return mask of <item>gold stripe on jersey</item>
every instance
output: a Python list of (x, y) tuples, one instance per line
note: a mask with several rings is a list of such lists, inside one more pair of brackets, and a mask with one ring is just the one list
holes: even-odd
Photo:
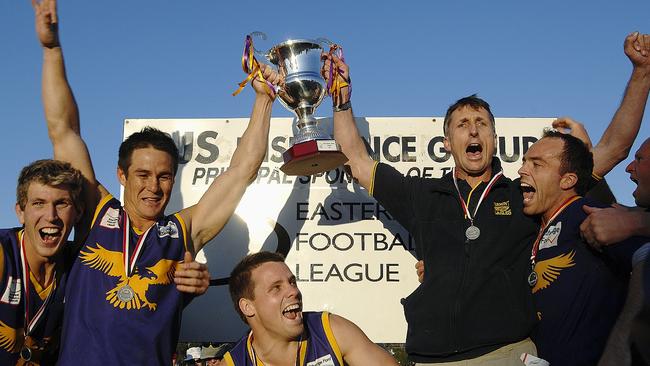
[(331, 346), (340, 365), (344, 365), (343, 358), (339, 347), (337, 342), (331, 329), (329, 318), (329, 312), (322, 312), (322, 320), (323, 328), (325, 332), (327, 338)]

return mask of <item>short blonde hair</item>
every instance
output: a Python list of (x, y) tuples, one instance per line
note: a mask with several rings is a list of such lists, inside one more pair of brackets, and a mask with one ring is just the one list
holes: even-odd
[(84, 178), (80, 171), (72, 167), (69, 163), (50, 159), (36, 160), (22, 169), (18, 178), (16, 197), (16, 201), (22, 210), (24, 210), (27, 202), (27, 196), (29, 185), (34, 182), (49, 186), (56, 187), (62, 186), (69, 192), (75, 208), (80, 214), (84, 207), (83, 192), (84, 182)]

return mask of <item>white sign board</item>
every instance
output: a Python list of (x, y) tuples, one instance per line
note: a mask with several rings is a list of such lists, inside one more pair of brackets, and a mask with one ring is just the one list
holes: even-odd
[[(263, 250), (278, 251), (287, 255), (287, 263), (296, 276), (302, 293), (305, 310), (326, 310), (343, 316), (358, 324), (375, 343), (400, 343), (405, 341), (406, 325), (400, 300), (410, 294), (418, 285), (415, 271), (414, 242), (408, 233), (373, 199), (340, 168), (327, 173), (310, 177), (285, 176), (279, 169), (282, 164), (282, 152), (289, 146), (293, 123), (291, 118), (274, 118), (271, 123), (268, 154), (261, 166), (257, 179), (248, 189), (234, 215), (222, 232), (208, 244), (201, 256), (207, 261), (213, 279), (222, 284), (210, 288), (206, 294), (194, 300), (185, 310), (181, 335), (182, 341), (235, 341), (245, 333), (246, 327), (234, 311), (225, 282), (228, 275), (236, 263), (246, 254)], [(149, 125), (169, 133), (180, 147), (181, 163), (167, 213), (171, 213), (196, 203), (214, 179), (226, 170), (237, 143), (246, 128), (248, 119), (130, 119), (125, 121), (124, 132), (125, 137)], [(405, 174), (439, 178), (453, 166), (453, 159), (443, 149), (442, 118), (424, 118), (357, 118), (357, 126), (367, 139), (376, 159), (390, 163)], [(510, 118), (497, 120), (497, 155), (501, 158), (506, 176), (515, 177), (525, 150), (541, 136), (543, 127), (549, 126), (552, 119)], [(331, 119), (322, 119), (320, 127), (331, 133)]]

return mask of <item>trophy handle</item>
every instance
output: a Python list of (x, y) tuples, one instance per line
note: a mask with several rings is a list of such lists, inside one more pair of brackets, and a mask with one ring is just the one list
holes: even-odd
[(316, 43), (330, 47), (335, 44), (335, 43), (328, 39), (323, 37), (320, 37), (315, 40)]
[[(268, 65), (270, 65), (269, 60), (270, 56), (268, 52), (266, 53), (262, 52), (256, 48), (255, 47), (253, 43), (252, 47), (254, 55), (257, 56), (258, 61), (262, 62)], [(259, 31), (255, 31), (248, 34), (252, 38), (257, 38), (262, 40), (266, 40), (268, 36), (264, 33)]]

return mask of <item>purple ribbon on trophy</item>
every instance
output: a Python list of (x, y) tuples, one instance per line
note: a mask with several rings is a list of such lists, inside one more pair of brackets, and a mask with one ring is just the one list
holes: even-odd
[(254, 49), (251, 35), (247, 35), (245, 41), (245, 45), (242, 57), (242, 69), (248, 76), (239, 84), (239, 88), (232, 94), (235, 96), (241, 92), (248, 82), (257, 78), (266, 84), (268, 93), (273, 97), (277, 91), (276, 90), (275, 86), (265, 79), (262, 74), (260, 65), (254, 55)]
[[(327, 91), (334, 101), (338, 101), (341, 94), (341, 89), (348, 86), (348, 97), (351, 98), (352, 90), (350, 82), (344, 78), (342, 70), (334, 65), (333, 60), (329, 69), (329, 74), (327, 86)], [(331, 44), (329, 52), (330, 56), (335, 56), (345, 63), (345, 60), (342, 47), (336, 44)], [(334, 70), (336, 68), (336, 75), (335, 77)]]

